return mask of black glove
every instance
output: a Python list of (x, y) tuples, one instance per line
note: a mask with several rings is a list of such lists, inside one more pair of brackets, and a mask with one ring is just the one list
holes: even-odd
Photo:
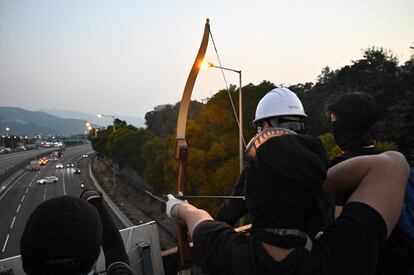
[(97, 190), (87, 187), (86, 186), (80, 196), (80, 198), (85, 200), (86, 201), (94, 200), (97, 199), (102, 200), (102, 193)]

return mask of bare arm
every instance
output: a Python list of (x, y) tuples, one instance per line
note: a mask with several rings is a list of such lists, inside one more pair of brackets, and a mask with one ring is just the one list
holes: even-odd
[(404, 193), (409, 171), (409, 167), (403, 155), (397, 152), (390, 151), (377, 155), (357, 157), (343, 162), (329, 169), (327, 177), (324, 186), (325, 192), (333, 192), (337, 193), (355, 190), (347, 202), (361, 202), (371, 206), (381, 214), (387, 226), (387, 236), (392, 231), (398, 219), (401, 210)]
[(196, 208), (196, 207), (188, 203), (184, 203), (186, 204), (176, 205), (172, 210), (172, 216), (178, 220), (178, 221), (186, 224), (191, 238), (193, 237), (193, 233), (196, 226), (203, 221), (208, 220), (213, 220), (213, 219), (209, 213), (204, 210)]

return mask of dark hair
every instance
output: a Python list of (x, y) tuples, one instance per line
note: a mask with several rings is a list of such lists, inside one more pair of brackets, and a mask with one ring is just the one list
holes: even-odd
[(345, 120), (349, 122), (358, 123), (363, 123), (367, 128), (373, 124), (378, 120), (379, 116), (378, 106), (374, 97), (368, 94), (355, 92), (341, 95), (335, 98), (332, 102), (327, 104), (327, 111), (335, 114), (337, 120), (341, 121)]

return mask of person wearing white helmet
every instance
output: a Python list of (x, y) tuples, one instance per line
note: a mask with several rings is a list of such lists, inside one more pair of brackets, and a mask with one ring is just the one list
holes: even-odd
[[(306, 131), (304, 120), (307, 116), (303, 107), (302, 103), (299, 99), (296, 94), (287, 88), (275, 88), (267, 93), (259, 102), (256, 109), (255, 118), (252, 124), (256, 127), (258, 134), (271, 128), (282, 128), (294, 131), (299, 134), (304, 134)], [(216, 215), (215, 220), (221, 221), (233, 226), (247, 213), (247, 209), (245, 200), (239, 199), (229, 199), (224, 201)], [(233, 188), (232, 196), (244, 196), (246, 183), (246, 169), (242, 170), (238, 183)]]
[(259, 132), (271, 127), (284, 128), (292, 130), (298, 133), (304, 133), (306, 129), (303, 120), (307, 117), (302, 104), (297, 95), (287, 88), (276, 88), (267, 93), (259, 102), (256, 109), (255, 118), (253, 123)]

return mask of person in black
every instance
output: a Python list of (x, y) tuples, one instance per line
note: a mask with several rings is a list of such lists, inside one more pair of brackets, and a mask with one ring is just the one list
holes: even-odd
[(356, 93), (349, 93), (338, 96), (331, 102), (326, 105), (326, 116), (330, 118), (331, 121), (332, 131), (335, 141), (341, 150), (341, 153), (329, 162), (330, 167), (342, 161), (356, 156), (378, 154), (384, 152), (375, 147), (375, 141), (372, 135), (372, 128), (379, 118), (379, 111), (375, 98), (368, 94), (360, 93), (354, 92)]
[(98, 258), (102, 246), (104, 252), (107, 272), (110, 275), (129, 275), (134, 273), (129, 266), (129, 262), (122, 239), (103, 202), (100, 193), (94, 190), (85, 189), (79, 198), (68, 196), (63, 196), (54, 198), (41, 203), (30, 216), (23, 233), (20, 245), (23, 268), (27, 274), (32, 275), (59, 274), (63, 275), (84, 274), (89, 274), (94, 271), (94, 266)]
[[(307, 116), (301, 102), (295, 93), (286, 88), (277, 88), (268, 92), (259, 102), (256, 109), (255, 118), (253, 123), (259, 133), (270, 128), (282, 128), (291, 130), (297, 133), (305, 133), (305, 127), (304, 120)], [(241, 199), (228, 199), (223, 202), (215, 216), (215, 220), (222, 221), (232, 226), (234, 226), (247, 212), (247, 208), (245, 200)], [(233, 188), (231, 196), (245, 196), (246, 176), (246, 168), (245, 166), (240, 175), (237, 183)]]
[[(349, 93), (338, 96), (326, 106), (326, 114), (330, 119), (332, 123), (332, 132), (335, 140), (341, 150), (340, 154), (329, 161), (329, 167), (334, 166), (346, 160), (359, 156), (380, 154), (384, 151), (376, 147), (374, 139), (370, 133), (374, 124), (376, 123), (379, 117), (378, 107), (375, 99), (370, 94), (356, 93)], [(377, 274), (409, 274), (409, 270), (414, 270), (414, 241), (396, 226), (384, 246), (380, 261), (378, 263)], [(337, 214), (341, 212), (343, 206), (351, 195), (349, 192), (336, 195)]]
[[(378, 155), (358, 157), (343, 162), (333, 167), (327, 173), (327, 158), (321, 142), (317, 139), (309, 136), (289, 134), (267, 139), (257, 147), (256, 153), (249, 162), (247, 175), (246, 200), (252, 226), (250, 234), (238, 233), (227, 224), (213, 220), (207, 212), (177, 199), (170, 195), (166, 210), (168, 215), (187, 225), (194, 244), (195, 261), (206, 274), (374, 274), (377, 260), (383, 243), (394, 227), (399, 216), (409, 169), (408, 165), (403, 155), (397, 152), (386, 152)], [(341, 192), (345, 190), (354, 190), (341, 215), (330, 225), (325, 228), (323, 216), (325, 212), (323, 201), (324, 192)], [(315, 232), (324, 229), (317, 238), (313, 238)]]
[[(376, 148), (374, 139), (372, 135), (372, 128), (379, 118), (379, 113), (377, 104), (375, 100), (371, 95), (362, 93), (348, 93), (339, 96), (325, 106), (325, 114), (331, 121), (332, 133), (336, 143), (340, 148), (342, 152), (329, 161), (329, 168), (343, 161), (357, 156), (378, 154), (383, 152), (383, 150)], [(336, 205), (343, 206), (351, 194), (336, 194)]]

